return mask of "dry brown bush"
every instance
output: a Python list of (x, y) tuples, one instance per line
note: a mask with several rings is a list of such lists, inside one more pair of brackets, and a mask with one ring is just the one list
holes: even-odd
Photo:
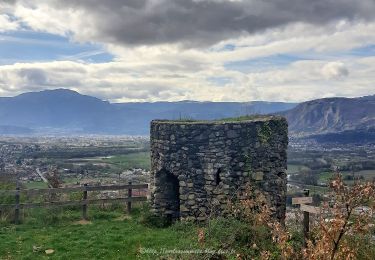
[[(265, 195), (250, 187), (241, 195), (244, 199), (229, 203), (228, 210), (229, 214), (233, 217), (243, 219), (251, 225), (266, 225), (272, 234), (273, 241), (279, 250), (280, 259), (299, 259), (322, 260), (347, 259), (374, 259), (375, 253), (371, 248), (375, 247), (375, 243), (369, 239), (374, 232), (375, 192), (375, 182), (356, 182), (351, 186), (345, 185), (341, 175), (337, 174), (330, 184), (330, 191), (325, 201), (320, 207), (320, 213), (312, 217), (316, 220), (312, 222), (310, 237), (305, 248), (301, 247), (296, 248), (291, 242), (292, 238), (291, 234), (286, 226), (278, 221), (273, 217), (274, 213), (274, 209), (270, 208)], [(259, 257), (262, 259), (274, 259), (275, 253), (264, 250)], [(245, 255), (238, 254), (238, 259), (248, 259)], [(363, 241), (367, 241), (370, 245), (363, 245)], [(363, 250), (370, 250), (364, 253)]]

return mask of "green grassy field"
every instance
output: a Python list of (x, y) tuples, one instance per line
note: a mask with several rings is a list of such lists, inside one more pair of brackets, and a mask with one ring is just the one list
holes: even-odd
[(150, 169), (150, 153), (148, 152), (139, 152), (137, 153), (131, 153), (123, 155), (118, 155), (108, 158), (106, 158), (102, 159), (102, 161), (110, 164), (123, 170), (125, 170), (135, 168), (140, 168), (148, 170)]
[(37, 189), (48, 188), (48, 186), (45, 182), (41, 181), (33, 181), (29, 182), (26, 182), (22, 184), (26, 187), (24, 188), (31, 189)]
[[(355, 176), (363, 176), (365, 180), (373, 180), (374, 177), (375, 179), (375, 170), (361, 170), (363, 171), (359, 171), (355, 172)], [(343, 176), (348, 175), (352, 175), (352, 173), (350, 172), (342, 172)]]
[[(375, 170), (361, 170), (363, 171), (359, 171), (355, 172), (355, 177), (363, 176), (365, 181), (366, 180), (370, 181), (373, 180), (375, 177)], [(330, 179), (334, 176), (334, 173), (332, 172), (322, 172), (319, 176), (319, 181), (325, 182), (328, 183)], [(344, 179), (345, 179), (346, 176), (352, 176), (352, 172), (345, 171), (341, 172), (341, 173)], [(351, 181), (345, 180), (345, 182), (349, 184), (353, 183), (353, 181)]]
[[(150, 221), (145, 221), (150, 214), (147, 207), (137, 205), (129, 216), (124, 213), (123, 205), (116, 204), (102, 208), (90, 206), (88, 215), (90, 221), (82, 221), (80, 207), (40, 209), (29, 210), (22, 213), (22, 223), (18, 225), (9, 224), (9, 220), (0, 219), (0, 259), (119, 259), (184, 259), (189, 260), (202, 259), (239, 259), (235, 256), (239, 254), (246, 257), (240, 259), (260, 259), (260, 253), (267, 249), (271, 254), (273, 259), (282, 259), (276, 244), (272, 242), (272, 237), (269, 229), (265, 226), (243, 221), (236, 218), (215, 218), (206, 223), (177, 222), (168, 227), (159, 228), (152, 226)], [(294, 230), (290, 242), (299, 249), (302, 245), (302, 233)], [(221, 255), (209, 253), (193, 253), (199, 250), (209, 252), (226, 252)], [(204, 242), (198, 243), (199, 232), (204, 231)], [(370, 260), (374, 253), (370, 243), (370, 247), (363, 254), (371, 253)], [(51, 250), (51, 254), (47, 254), (46, 250)], [(190, 253), (178, 253), (178, 251), (186, 252)]]
[(64, 179), (63, 177), (63, 182), (66, 184), (75, 184), (81, 180), (75, 177), (65, 177)]
[[(0, 259), (138, 259), (156, 259), (154, 254), (141, 254), (142, 249), (162, 250), (167, 249), (188, 249), (197, 248), (196, 240), (197, 234), (197, 228), (190, 225), (184, 226), (178, 223), (168, 228), (149, 228), (139, 223), (138, 211), (129, 216), (124, 215), (120, 209), (104, 211), (90, 210), (89, 214), (91, 222), (87, 223), (79, 221), (80, 217), (79, 211), (69, 210), (59, 213), (42, 210), (38, 213), (26, 217), (23, 224), (16, 226), (11, 224), (1, 223), (0, 232)], [(55, 253), (48, 255), (44, 252), (48, 249), (52, 249)]]
[(301, 167), (301, 165), (288, 164), (287, 169), (287, 173), (289, 174), (293, 174), (298, 173)]
[(328, 183), (329, 181), (333, 176), (333, 172), (324, 172), (320, 173), (319, 177), (319, 181), (321, 182), (325, 182)]
[[(23, 218), (23, 223), (17, 226), (4, 221), (0, 223), (0, 259), (130, 259), (185, 259), (189, 260), (202, 259), (236, 259), (236, 253), (245, 254), (253, 259), (258, 259), (261, 250), (270, 250), (276, 255), (278, 253), (267, 228), (260, 226), (254, 226), (246, 222), (233, 218), (228, 219), (222, 218), (213, 219), (208, 223), (177, 222), (168, 227), (156, 227), (155, 223), (162, 223), (146, 217), (151, 215), (146, 207), (136, 208), (131, 215), (124, 215), (123, 210), (120, 206), (115, 207), (111, 206), (107, 209), (89, 208), (89, 222), (82, 221), (79, 208), (73, 209), (40, 209), (27, 213)], [(198, 243), (198, 235), (200, 231), (204, 231), (204, 243)], [(52, 254), (47, 255), (46, 250), (53, 250)], [(255, 243), (257, 248), (251, 247)]]
[(293, 174), (302, 173), (300, 172), (305, 171), (309, 169), (309, 168), (303, 165), (295, 164), (288, 164), (287, 167), (287, 173), (289, 174)]
[(288, 195), (292, 195), (298, 192), (300, 192), (304, 189), (309, 189), (310, 191), (310, 195), (319, 194), (321, 194), (320, 195), (325, 193), (328, 191), (328, 187), (315, 186), (311, 185), (301, 185), (301, 184), (297, 187), (299, 188), (292, 187), (288, 187), (288, 191), (287, 193)]

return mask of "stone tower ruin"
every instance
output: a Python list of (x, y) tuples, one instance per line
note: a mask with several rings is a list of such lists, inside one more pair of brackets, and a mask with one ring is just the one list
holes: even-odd
[(287, 124), (285, 118), (273, 116), (216, 121), (183, 121), (155, 120), (151, 122), (151, 158), (152, 192), (151, 196), (152, 208), (155, 214), (175, 219), (184, 219), (203, 220), (212, 213), (213, 204), (217, 204), (223, 209), (228, 199), (233, 198), (239, 190), (244, 189), (249, 183), (266, 194), (277, 218), (281, 220), (285, 219), (286, 197), (286, 177), (287, 155), (286, 151), (288, 143)]

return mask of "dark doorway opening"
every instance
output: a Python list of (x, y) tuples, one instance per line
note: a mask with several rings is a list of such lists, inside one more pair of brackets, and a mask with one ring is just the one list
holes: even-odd
[(180, 204), (179, 183), (178, 178), (168, 171), (162, 169), (159, 173), (160, 183), (163, 196), (165, 203), (165, 214), (167, 218), (172, 220), (179, 219), (180, 215)]

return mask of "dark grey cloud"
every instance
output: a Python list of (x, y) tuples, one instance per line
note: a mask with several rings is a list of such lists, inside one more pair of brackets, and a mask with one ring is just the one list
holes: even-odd
[(240, 1), (218, 0), (91, 0), (55, 0), (48, 2), (57, 7), (83, 10), (86, 15), (81, 19), (90, 19), (95, 32), (94, 40), (131, 45), (151, 45), (165, 43), (181, 43), (186, 46), (207, 46), (226, 39), (243, 34), (250, 34), (296, 22), (302, 22), (319, 25), (323, 25), (339, 19), (358, 20), (367, 20), (375, 18), (375, 0), (246, 0)]
[(6, 4), (14, 4), (18, 1), (16, 0), (2, 0), (0, 3), (1, 5), (1, 3)]

